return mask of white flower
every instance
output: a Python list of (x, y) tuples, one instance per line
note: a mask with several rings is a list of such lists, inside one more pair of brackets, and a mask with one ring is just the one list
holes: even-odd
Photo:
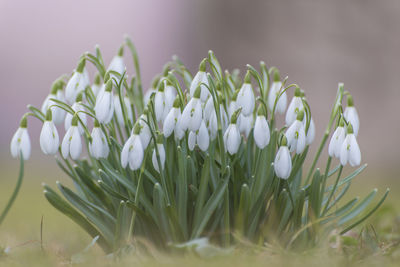
[[(122, 110), (121, 103), (118, 95), (115, 95), (114, 98), (114, 108), (118, 123), (123, 126), (125, 125), (125, 123)], [(126, 115), (127, 120), (131, 121), (132, 123), (133, 119), (133, 114), (130, 100), (129, 99), (126, 95), (123, 99), (125, 107), (126, 112), (125, 116)]]
[(248, 115), (250, 116), (245, 116), (242, 114), (240, 114), (239, 117), (238, 121), (239, 129), (240, 132), (245, 135), (246, 139), (247, 138), (252, 128), (254, 120), (253, 114)]
[(287, 105), (287, 98), (286, 91), (285, 93), (284, 91), (280, 97), (279, 96), (281, 92), (282, 82), (279, 81), (279, 76), (274, 79), (274, 81), (271, 86), (269, 93), (268, 100), (268, 106), (271, 111), (273, 110), (277, 96), (279, 98), (277, 101), (275, 109), (275, 112), (282, 114), (284, 113)]
[(348, 162), (352, 167), (360, 165), (361, 159), (361, 155), (359, 147), (354, 134), (350, 131), (345, 138), (341, 147), (340, 152), (340, 161), (341, 165), (345, 166)]
[(96, 117), (100, 123), (109, 123), (111, 120), (113, 116), (114, 112), (114, 101), (112, 91), (112, 82), (110, 79), (106, 84), (106, 90), (98, 95), (94, 109), (96, 116)]
[[(163, 170), (165, 165), (165, 152), (164, 145), (162, 144), (158, 144), (157, 142), (157, 147), (159, 155), (161, 167), (162, 171)], [(152, 161), (154, 169), (158, 172), (160, 172), (159, 169), (159, 164), (157, 158), (156, 150), (154, 148), (152, 156)]]
[(241, 141), (240, 133), (238, 128), (236, 124), (232, 123), (230, 123), (223, 137), (224, 143), (227, 150), (231, 155), (235, 154), (238, 151)]
[(56, 83), (53, 88), (52, 91), (46, 98), (42, 105), (41, 110), (43, 114), (46, 114), (48, 109), (50, 108), (52, 112), (52, 116), (54, 124), (58, 124), (62, 123), (65, 117), (66, 112), (64, 109), (54, 106), (59, 104), (50, 99), (56, 99), (60, 101), (64, 102), (64, 95), (62, 89), (62, 84), (58, 83)]
[(264, 149), (269, 143), (270, 139), (270, 131), (267, 119), (264, 115), (258, 115), (255, 122), (253, 135), (254, 133), (254, 139), (256, 144), (260, 149)]
[[(216, 112), (217, 111), (213, 110), (210, 117), (209, 121), (208, 126), (210, 132), (210, 136), (211, 140), (214, 140), (216, 138), (218, 130), (218, 121), (217, 117)], [(227, 129), (228, 125), (228, 117), (222, 104), (220, 104), (220, 110), (222, 129), (224, 131)], [(240, 117), (239, 117), (237, 121), (238, 126), (239, 125)]]
[[(107, 69), (107, 71), (114, 71), (122, 75), (123, 74), (125, 70), (125, 66), (124, 62), (123, 57), (122, 55), (117, 55), (113, 57)], [(115, 78), (118, 80), (116, 76)], [(114, 75), (112, 74), (111, 74), (112, 76)]]
[[(40, 147), (44, 154), (54, 154), (58, 151), (59, 145), (59, 137), (58, 133), (50, 114), (50, 118), (46, 118), (46, 120), (43, 125), (40, 136)], [(49, 114), (52, 111), (48, 111)]]
[(181, 121), (181, 126), (183, 130), (189, 129), (191, 131), (197, 131), (200, 127), (202, 119), (202, 113), (201, 102), (199, 98), (196, 95), (192, 98), (191, 98), (189, 102), (184, 109), (182, 114)]
[(172, 133), (173, 132), (177, 133), (179, 131), (178, 126), (178, 122), (181, 116), (181, 112), (179, 107), (173, 107), (169, 112), (164, 121), (163, 128), (163, 133), (166, 138), (168, 138)]
[(88, 75), (86, 68), (85, 70), (85, 59), (81, 59), (76, 71), (73, 74), (69, 80), (66, 86), (65, 91), (65, 95), (66, 99), (69, 103), (73, 103), (75, 101), (77, 94), (85, 90), (86, 86), (90, 85), (89, 84)]
[(142, 144), (141, 139), (138, 135), (134, 133), (127, 141), (124, 146), (121, 152), (121, 165), (124, 169), (125, 168), (127, 167), (128, 163), (131, 170), (135, 170), (139, 169), (142, 163), (144, 154), (144, 150)]
[(140, 130), (139, 137), (140, 135), (141, 142), (143, 149), (146, 149), (150, 141), (151, 137), (151, 132), (149, 127), (147, 123), (147, 116), (144, 114), (143, 114), (139, 117), (138, 122), (138, 123), (141, 129)]
[(296, 119), (299, 111), (304, 109), (304, 106), (301, 97), (301, 93), (299, 88), (297, 86), (295, 90), (295, 95), (292, 99), (289, 105), (287, 110), (285, 119), (286, 125), (291, 125)]
[[(94, 83), (91, 88), (94, 95), (95, 96), (97, 97), (102, 87), (101, 80), (101, 78), (99, 74), (98, 73), (95, 77)], [(105, 90), (105, 87), (104, 88)]]
[[(79, 112), (81, 111), (85, 111), (85, 107), (79, 102), (75, 102), (71, 107), (75, 112), (83, 123), (85, 126), (87, 123), (87, 115), (83, 112)], [(71, 123), (73, 116), (71, 113), (67, 113), (64, 123), (64, 127), (66, 131), (71, 127)], [(81, 134), (83, 134), (84, 130), (84, 129), (80, 122), (78, 127)]]
[[(77, 125), (77, 121), (73, 122), (71, 126), (66, 133), (63, 139), (61, 146), (61, 150), (63, 158), (65, 159), (70, 155), (73, 160), (77, 160), (82, 152), (82, 148), (81, 135)], [(78, 120), (75, 117), (74, 120)]]
[(299, 121), (299, 115), (298, 117), (294, 123), (290, 126), (286, 132), (287, 142), (291, 152), (295, 151), (298, 155), (304, 151), (306, 145), (306, 141), (305, 130), (303, 124), (301, 120), (304, 119), (301, 117)]
[(160, 89), (156, 92), (154, 100), (155, 112), (156, 118), (158, 122), (160, 122), (164, 121), (169, 112), (173, 105), (174, 100), (176, 95), (174, 87), (171, 86), (164, 82)]
[(340, 153), (341, 147), (344, 141), (346, 132), (344, 127), (339, 125), (336, 129), (331, 138), (328, 149), (329, 156), (338, 158), (340, 157)]
[(199, 97), (203, 103), (206, 101), (209, 95), (209, 91), (207, 87), (203, 84), (205, 84), (209, 87), (207, 75), (205, 71), (206, 70), (205, 65), (206, 60), (204, 60), (200, 63), (199, 70), (192, 80), (189, 91), (191, 97), (193, 97), (197, 88), (198, 88), (200, 84), (201, 92)]
[(31, 152), (31, 145), (29, 136), (27, 128), (27, 121), (25, 117), (21, 120), (20, 126), (14, 135), (11, 141), (10, 148), (12, 156), (15, 158), (19, 157), (21, 152), (22, 152), (22, 156), (24, 160), (28, 160), (30, 156)]
[[(288, 179), (290, 175), (292, 168), (292, 163), (290, 153), (288, 148), (286, 145), (285, 141), (283, 141), (276, 155), (274, 162), (274, 167), (275, 173), (279, 178), (284, 179)], [(286, 139), (286, 137), (283, 138)]]
[(209, 122), (210, 118), (211, 118), (212, 112), (215, 112), (214, 106), (213, 99), (211, 96), (207, 101), (205, 105), (204, 112), (204, 116), (203, 116), (205, 121), (208, 122)]
[(109, 148), (106, 137), (104, 133), (101, 129), (98, 124), (99, 123), (95, 121), (95, 126), (92, 131), (91, 136), (92, 140), (89, 144), (89, 151), (92, 156), (96, 159), (105, 158), (107, 158), (109, 153)]
[(356, 108), (353, 106), (347, 106), (345, 109), (344, 113), (344, 117), (348, 123), (349, 121), (353, 127), (355, 137), (356, 136), (358, 135), (359, 127), (360, 124), (358, 114)]
[(242, 108), (242, 113), (244, 116), (248, 116), (253, 112), (255, 105), (255, 98), (254, 93), (252, 87), (250, 83), (250, 75), (251, 74), (247, 73), (245, 79), (245, 81), (242, 86), (238, 94), (236, 101), (238, 106)]
[(189, 134), (188, 143), (189, 149), (192, 150), (193, 150), (196, 144), (197, 144), (202, 151), (206, 151), (208, 149), (209, 145), (210, 138), (209, 135), (207, 128), (203, 120), (199, 129), (197, 132), (195, 132), (191, 131)]
[(156, 92), (157, 92), (157, 90), (153, 88), (149, 88), (146, 92), (144, 96), (144, 105), (147, 106), (147, 105), (150, 100), (151, 95)]
[[(312, 143), (315, 137), (315, 125), (312, 117), (311, 116), (310, 124), (308, 130), (306, 134), (306, 144), (309, 145)], [(304, 124), (303, 122), (304, 127), (306, 127), (306, 120), (304, 120)]]

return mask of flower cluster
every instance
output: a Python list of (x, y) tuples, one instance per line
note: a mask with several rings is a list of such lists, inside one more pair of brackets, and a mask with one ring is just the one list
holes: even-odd
[[(288, 205), (284, 212), (294, 212), (291, 231), (295, 231), (302, 222), (303, 205), (313, 200), (308, 194), (314, 194), (314, 189), (323, 194), (337, 191), (336, 185), (324, 191), (325, 181), (330, 175), (329, 170), (332, 158), (340, 158), (341, 168), (348, 163), (352, 166), (360, 165), (361, 155), (356, 139), (359, 128), (359, 119), (350, 94), (340, 84), (328, 127), (305, 181), (306, 185), (313, 176), (313, 183), (321, 184), (321, 189), (300, 188), (303, 163), (317, 133), (309, 104), (303, 90), (296, 84), (287, 85), (287, 77), (283, 79), (276, 67), (267, 68), (263, 61), (258, 70), (248, 64), (246, 74), (241, 76), (238, 70), (224, 72), (212, 51), (200, 64), (197, 73), (193, 76), (177, 57), (166, 65), (161, 73), (156, 76), (147, 92), (143, 93), (136, 51), (128, 38), (106, 69), (98, 46), (95, 54), (84, 53), (71, 77), (63, 76), (55, 81), (40, 110), (29, 105), (30, 112), (25, 114), (11, 142), (12, 157), (30, 158), (31, 146), (27, 128), (27, 116), (34, 116), (44, 123), (40, 136), (40, 146), (44, 154), (53, 155), (59, 153), (58, 163), (79, 188), (77, 196), (59, 185), (65, 197), (81, 212), (87, 214), (90, 224), (95, 224), (106, 244), (115, 241), (110, 235), (119, 215), (120, 209), (114, 206), (129, 203), (143, 220), (141, 225), (132, 224), (135, 218), (131, 210), (132, 221), (129, 231), (138, 232), (155, 225), (164, 241), (183, 241), (201, 236), (206, 231), (227, 232), (226, 227), (243, 227), (241, 232), (249, 238), (256, 240), (256, 232), (263, 232), (261, 225), (266, 223), (263, 212), (275, 211), (271, 205)], [(329, 144), (329, 159), (324, 175), (314, 169), (333, 126), (337, 126)], [(54, 206), (82, 224), (82, 218), (71, 213), (53, 190), (45, 186), (45, 195)], [(313, 204), (313, 215), (307, 214), (303, 216), (323, 216), (330, 208), (331, 195), (323, 201), (321, 196), (314, 201), (326, 203), (325, 209), (319, 209), (321, 204)], [(131, 50), (136, 73), (129, 78), (124, 61), (124, 50), (127, 46)], [(92, 85), (87, 67), (91, 62), (97, 70)], [(60, 140), (59, 130), (64, 123), (65, 136)], [(218, 208), (224, 216), (210, 217)], [(343, 113), (342, 100), (347, 96), (347, 106)], [(277, 116), (282, 116), (284, 124), (278, 126)], [(113, 217), (118, 217), (103, 225), (102, 221)], [(112, 199), (122, 200), (121, 204), (115, 204)], [(288, 106), (289, 95), (293, 95)], [(212, 219), (215, 223), (208, 223)]]

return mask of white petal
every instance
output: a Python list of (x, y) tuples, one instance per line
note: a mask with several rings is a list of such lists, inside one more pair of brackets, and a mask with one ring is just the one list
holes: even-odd
[(296, 152), (297, 154), (301, 154), (304, 150), (306, 145), (306, 138), (305, 131), (303, 126), (302, 124), (298, 130), (298, 136), (296, 144)]
[(195, 132), (191, 131), (189, 132), (188, 141), (188, 147), (190, 151), (193, 151), (194, 148), (196, 143), (196, 136)]
[(143, 147), (139, 136), (134, 136), (133, 139), (132, 146), (131, 150), (129, 154), (129, 166), (131, 170), (135, 170), (139, 169), (142, 163), (144, 154)]
[(236, 125), (235, 124), (231, 124), (231, 127), (226, 131), (229, 131), (226, 138), (227, 150), (231, 155), (236, 154), (238, 150), (240, 145), (241, 140), (240, 139), (240, 133)]
[(284, 179), (288, 179), (290, 175), (292, 167), (292, 165), (290, 153), (287, 147), (288, 146), (281, 146), (278, 151), (275, 158), (274, 163), (274, 168), (276, 175), (280, 178)]
[(70, 144), (70, 155), (73, 160), (77, 160), (79, 157), (82, 151), (82, 146), (81, 137), (79, 131), (80, 130), (75, 129), (72, 134), (72, 136)]
[(350, 164), (352, 167), (360, 165), (361, 161), (361, 153), (357, 142), (354, 134), (349, 134), (349, 145), (350, 143), (349, 157), (348, 159)]
[(310, 123), (307, 134), (306, 135), (306, 144), (309, 145), (312, 143), (315, 137), (315, 125), (312, 117)]
[(354, 134), (356, 136), (358, 135), (359, 127), (359, 123), (360, 125), (358, 114), (356, 108), (353, 106), (346, 107), (346, 108), (344, 112), (344, 116), (347, 121), (350, 122), (353, 128)]
[(265, 148), (269, 143), (270, 139), (270, 132), (267, 120), (266, 120), (265, 116), (257, 116), (254, 128), (254, 132), (253, 132), (256, 145), (261, 149)]
[(154, 102), (156, 119), (157, 119), (158, 122), (162, 121), (163, 119), (165, 104), (165, 96), (164, 92), (162, 92), (158, 91), (155, 96)]
[(169, 112), (164, 121), (163, 130), (164, 136), (167, 138), (171, 135), (175, 128), (178, 118), (177, 118), (180, 112), (180, 109), (178, 108), (172, 108)]
[(20, 146), (21, 152), (22, 150), (22, 155), (24, 160), (28, 160), (30, 158), (31, 150), (31, 145), (29, 136), (27, 128), (23, 128), (22, 131)]
[(347, 164), (349, 156), (349, 153), (350, 145), (348, 136), (346, 136), (342, 145), (341, 144), (340, 153), (340, 161), (342, 166), (345, 166)]
[(255, 99), (253, 90), (251, 84), (247, 83), (244, 83), (241, 88), (237, 97), (237, 102), (240, 107), (242, 107), (242, 111), (241, 111), (244, 116), (248, 116), (253, 112), (255, 104)]
[(78, 92), (77, 91), (78, 83), (80, 79), (81, 74), (77, 72), (74, 72), (73, 74), (66, 85), (65, 90), (65, 94), (66, 100), (70, 103), (74, 103)]
[(22, 128), (18, 128), (14, 135), (13, 136), (10, 145), (10, 149), (12, 157), (16, 158), (19, 157), (20, 149), (20, 145), (22, 133)]
[(208, 149), (209, 145), (209, 136), (207, 128), (205, 125), (204, 121), (202, 121), (197, 137), (197, 143), (199, 147), (202, 151), (206, 151)]
[(113, 58), (110, 63), (107, 70), (112, 70), (122, 75), (125, 70), (125, 66), (124, 64), (123, 57), (116, 55), (118, 56), (113, 57)]
[(129, 151), (133, 141), (133, 136), (130, 136), (124, 145), (123, 148), (121, 152), (121, 166), (124, 168), (126, 168), (128, 164), (129, 156)]
[[(163, 145), (161, 144), (157, 144), (157, 147), (159, 155), (160, 160), (161, 168), (164, 169), (165, 163), (165, 150)], [(157, 158), (156, 150), (154, 148), (153, 152), (152, 159), (153, 166), (157, 172), (161, 172), (159, 170), (159, 166)]]
[(64, 137), (61, 145), (61, 149), (62, 155), (64, 159), (68, 159), (67, 158), (69, 154), (70, 148), (71, 137), (74, 130), (75, 126), (71, 126), (67, 131)]
[(295, 121), (297, 117), (297, 113), (304, 108), (301, 98), (296, 96), (292, 98), (292, 99), (287, 110), (285, 119), (286, 125), (290, 125)]

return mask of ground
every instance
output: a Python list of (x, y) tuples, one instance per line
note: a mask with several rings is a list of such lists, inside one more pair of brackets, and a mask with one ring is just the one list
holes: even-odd
[[(119, 262), (114, 261), (102, 253), (98, 247), (94, 246), (86, 253), (80, 253), (91, 243), (91, 238), (69, 219), (61, 214), (48, 204), (42, 193), (41, 183), (45, 182), (54, 186), (57, 179), (66, 183), (67, 179), (55, 166), (50, 158), (38, 161), (28, 161), (26, 165), (24, 183), (15, 205), (4, 222), (0, 227), (0, 245), (3, 249), (7, 248), (8, 253), (0, 256), (0, 266), (61, 266), (68, 265), (72, 262), (79, 263), (83, 266), (121, 266), (128, 265), (153, 266), (162, 264), (164, 266), (258, 266), (327, 266), (327, 262), (332, 266), (352, 265), (367, 266), (376, 266), (383, 265), (396, 266), (400, 258), (400, 219), (397, 215), (400, 211), (400, 195), (397, 190), (399, 182), (390, 177), (395, 177), (395, 171), (389, 168), (381, 169), (368, 167), (357, 179), (350, 194), (362, 195), (372, 188), (377, 187), (382, 195), (386, 187), (391, 187), (391, 192), (384, 206), (369, 220), (348, 236), (336, 241), (332, 238), (326, 241), (326, 245), (301, 254), (282, 250), (276, 248), (253, 251), (246, 249), (237, 249), (230, 253), (209, 259), (202, 258), (193, 253), (171, 256), (152, 251), (150, 257), (142, 253), (125, 257)], [(4, 206), (16, 181), (18, 162), (3, 157), (0, 165), (1, 169), (0, 208)]]

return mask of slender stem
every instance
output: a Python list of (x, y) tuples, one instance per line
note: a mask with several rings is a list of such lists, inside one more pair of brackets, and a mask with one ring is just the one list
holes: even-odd
[(330, 201), (332, 198), (334, 194), (334, 192), (335, 192), (339, 181), (343, 168), (343, 167), (341, 164), (337, 178), (330, 194), (324, 208), (323, 213), (322, 211), (322, 216), (324, 216), (328, 210), (328, 208)]
[(19, 192), (20, 188), (22, 184), (24, 171), (24, 162), (22, 154), (22, 151), (20, 154), (20, 171), (16, 186), (13, 193), (6, 206), (1, 214), (0, 219), (0, 226), (3, 221), (11, 208)]

